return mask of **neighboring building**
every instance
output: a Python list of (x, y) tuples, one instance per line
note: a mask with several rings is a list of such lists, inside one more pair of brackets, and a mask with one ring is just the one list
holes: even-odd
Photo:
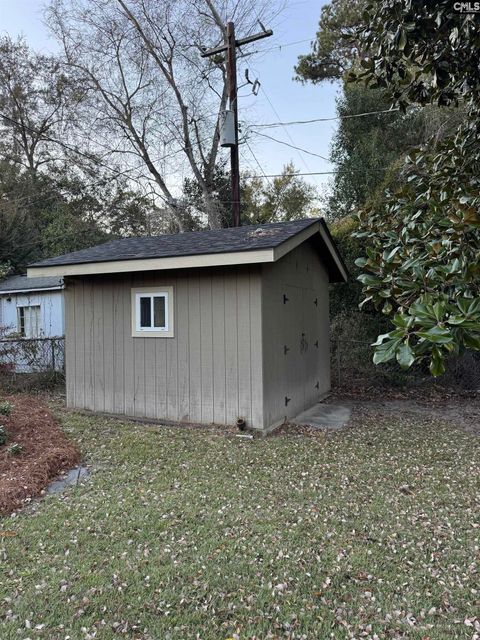
[[(50, 343), (42, 345), (42, 340), (48, 338), (64, 338), (64, 289), (63, 278), (57, 276), (30, 278), (24, 275), (8, 277), (0, 281), (0, 338), (18, 343), (18, 351), (24, 354), (17, 356), (15, 367), (17, 371), (26, 372), (40, 368), (53, 366), (57, 369), (63, 367), (63, 347), (59, 344)], [(36, 347), (32, 342), (36, 339)], [(34, 355), (37, 362), (33, 362)]]
[(329, 282), (346, 281), (347, 271), (323, 220), (305, 220), (154, 237), (126, 238), (30, 265), (28, 276), (65, 276), (66, 289), (66, 356), (67, 400), (68, 406), (131, 416), (187, 422), (232, 424), (241, 416), (248, 427), (266, 431), (317, 402), (330, 388), (329, 324)]

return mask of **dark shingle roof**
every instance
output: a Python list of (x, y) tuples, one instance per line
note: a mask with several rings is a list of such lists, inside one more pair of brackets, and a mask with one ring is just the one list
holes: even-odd
[(29, 265), (32, 267), (65, 265), (124, 260), (171, 257), (230, 252), (240, 252), (274, 248), (318, 221), (318, 219), (305, 219), (301, 220), (205, 231), (187, 232), (179, 234), (148, 237), (131, 237), (112, 241), (93, 247), (51, 258)]
[(57, 276), (41, 277), (28, 277), (25, 275), (17, 275), (8, 277), (3, 280), (0, 280), (0, 292), (15, 291), (25, 291), (39, 289), (55, 289), (63, 286), (63, 278)]

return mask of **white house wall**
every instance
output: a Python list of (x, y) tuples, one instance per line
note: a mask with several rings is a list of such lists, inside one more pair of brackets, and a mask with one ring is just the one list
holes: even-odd
[[(17, 332), (18, 328), (17, 307), (40, 306), (40, 338), (62, 338), (64, 334), (64, 291), (58, 290), (37, 292), (9, 293), (0, 294), (0, 324), (2, 336)], [(20, 338), (9, 344), (0, 343), (0, 352), (4, 344), (7, 348), (13, 344), (15, 348), (15, 371), (19, 373), (29, 373), (54, 366), (56, 370), (62, 369), (64, 364), (64, 352), (63, 341), (46, 342), (42, 341), (33, 342)]]
[(17, 308), (24, 306), (40, 306), (41, 337), (60, 337), (64, 335), (63, 291), (59, 290), (41, 292), (2, 294), (0, 299), (1, 311), (0, 316), (1, 326), (8, 331), (17, 332)]

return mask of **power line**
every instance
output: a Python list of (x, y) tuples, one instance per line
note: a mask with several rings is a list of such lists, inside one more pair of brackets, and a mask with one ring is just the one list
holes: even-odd
[(252, 133), (261, 136), (270, 140), (297, 150), (306, 154), (320, 158), (330, 163), (332, 163), (330, 159), (326, 157), (316, 153), (286, 142), (272, 137), (266, 134), (261, 133), (254, 130), (252, 130)]
[(257, 49), (252, 51), (247, 54), (249, 55), (260, 53), (266, 53), (278, 49), (280, 50), (284, 48), (307, 42), (311, 42), (315, 40), (315, 36), (311, 38), (305, 39), (291, 42), (277, 45), (271, 47), (266, 49)]
[(270, 181), (259, 161), (253, 151), (249, 144), (247, 139), (245, 139), (245, 142), (251, 154), (259, 168), (265, 178), (270, 182)]
[(319, 118), (308, 120), (303, 120), (284, 122), (277, 122), (253, 125), (256, 128), (261, 128), (282, 127), (303, 124), (308, 124), (320, 122), (326, 122), (346, 119), (362, 117), (373, 115), (385, 114), (399, 111), (399, 108), (391, 108), (391, 109), (368, 112), (325, 118)]
[[(255, 175), (250, 177), (257, 178), (267, 178), (284, 177), (307, 176), (334, 175), (340, 172), (339, 170), (329, 170), (331, 171), (315, 172), (302, 172), (288, 173), (273, 174)], [(385, 171), (390, 167), (379, 167), (375, 170), (381, 171)], [(363, 169), (359, 167), (358, 171), (362, 171)]]
[[(263, 94), (267, 100), (272, 110), (275, 114), (280, 121), (280, 117), (276, 109), (268, 96), (268, 95), (263, 87)], [(298, 151), (297, 152), (298, 154), (307, 171), (310, 171), (310, 168), (306, 162), (303, 156), (302, 157)], [(293, 147), (294, 146), (295, 146), (294, 142), (290, 134), (287, 129), (284, 127), (283, 128)]]

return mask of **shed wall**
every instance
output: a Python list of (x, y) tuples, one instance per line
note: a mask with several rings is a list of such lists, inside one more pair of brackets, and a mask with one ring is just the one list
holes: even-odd
[[(260, 266), (140, 273), (74, 278), (68, 278), (66, 285), (66, 346), (67, 402), (70, 407), (148, 418), (192, 422), (231, 424), (241, 415), (252, 428), (263, 428), (262, 388), (263, 382), (261, 331), (261, 281)], [(174, 286), (174, 337), (131, 337), (131, 287)]]
[(329, 278), (317, 252), (309, 242), (305, 242), (277, 262), (262, 266), (262, 281), (263, 368), (264, 372), (264, 425), (267, 430), (287, 418), (293, 417), (319, 400), (322, 395), (330, 389), (329, 285)]

